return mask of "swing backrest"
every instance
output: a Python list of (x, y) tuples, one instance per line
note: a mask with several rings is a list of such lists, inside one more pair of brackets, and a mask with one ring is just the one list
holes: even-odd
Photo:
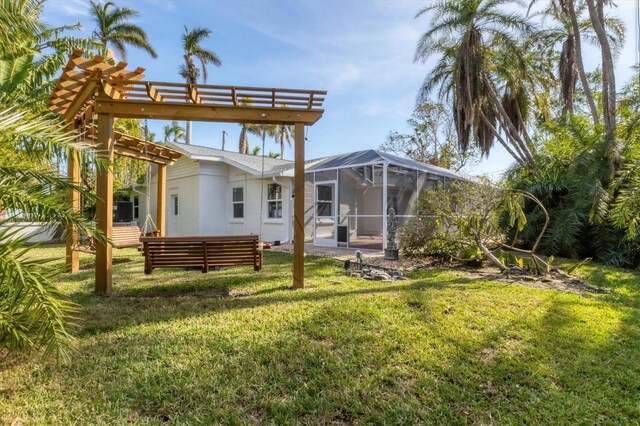
[(114, 226), (112, 229), (112, 235), (111, 239), (113, 247), (120, 249), (120, 248), (135, 247), (140, 247), (141, 245), (140, 239), (141, 235), (141, 229), (137, 226)]
[(262, 252), (259, 248), (258, 235), (246, 235), (244, 236), (204, 236), (182, 237), (142, 237), (141, 240), (144, 245), (145, 265), (145, 274), (150, 274), (156, 268), (173, 268), (177, 267), (198, 268), (205, 272), (214, 267), (225, 267), (243, 265), (253, 265), (256, 272), (262, 268)]

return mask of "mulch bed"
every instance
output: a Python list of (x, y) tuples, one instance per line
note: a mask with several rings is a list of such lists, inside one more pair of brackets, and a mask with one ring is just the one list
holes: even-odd
[[(470, 267), (459, 262), (446, 262), (433, 257), (415, 258), (402, 257), (397, 260), (387, 260), (382, 257), (367, 257), (365, 252), (364, 259), (364, 269), (381, 270), (393, 275), (397, 273), (403, 276), (417, 269), (439, 268), (453, 270), (461, 273), (468, 277), (538, 288), (556, 290), (578, 294), (595, 293), (600, 294), (609, 292), (609, 290), (595, 286), (578, 277), (570, 275), (560, 269), (554, 268), (547, 274), (538, 276), (529, 271), (514, 267), (504, 272), (486, 262), (480, 267)], [(329, 257), (342, 261), (351, 260), (351, 272), (355, 267), (355, 255), (338, 254), (327, 251), (314, 250), (312, 254), (316, 256)], [(349, 273), (355, 277), (359, 274)]]

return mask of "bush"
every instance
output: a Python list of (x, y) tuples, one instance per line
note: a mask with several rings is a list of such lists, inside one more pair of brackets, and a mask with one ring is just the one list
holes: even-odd
[(485, 182), (477, 183), (465, 181), (458, 181), (451, 184), (449, 188), (439, 186), (424, 190), (419, 197), (414, 217), (410, 219), (401, 231), (401, 247), (407, 256), (434, 256), (445, 260), (460, 259), (478, 259), (478, 252), (484, 253), (481, 247), (499, 244), (501, 237), (499, 222), (501, 207), (500, 189)]

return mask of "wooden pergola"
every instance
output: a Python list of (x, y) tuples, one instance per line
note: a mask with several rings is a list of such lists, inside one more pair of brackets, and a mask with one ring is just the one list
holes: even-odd
[[(320, 119), (325, 111), (321, 108), (327, 91), (208, 85), (144, 81), (144, 69), (127, 70), (124, 61), (114, 65), (106, 64), (102, 57), (85, 58), (79, 49), (72, 54), (54, 90), (50, 103), (50, 109), (64, 117), (69, 126), (78, 127), (97, 115), (97, 127), (86, 133), (96, 140), (96, 153), (111, 165), (116, 154), (142, 159), (158, 164), (158, 199), (156, 224), (160, 234), (164, 235), (165, 219), (166, 166), (171, 164), (180, 156), (177, 152), (155, 144), (148, 144), (145, 152), (141, 141), (113, 132), (114, 118), (139, 118), (199, 121), (293, 125), (295, 142), (294, 187), (294, 261), (293, 288), (303, 288), (304, 281), (304, 125), (312, 125)], [(113, 186), (113, 170), (98, 168), (96, 218), (98, 228), (110, 239), (112, 226)], [(112, 244), (97, 244), (95, 289), (98, 294), (110, 295), (112, 287)], [(77, 231), (71, 228), (67, 240), (67, 268), (71, 273), (78, 270), (78, 256), (72, 249), (77, 240)], [(79, 164), (73, 155), (68, 162), (69, 178), (79, 183)], [(78, 211), (80, 202), (79, 194), (73, 191), (69, 196), (72, 207)]]

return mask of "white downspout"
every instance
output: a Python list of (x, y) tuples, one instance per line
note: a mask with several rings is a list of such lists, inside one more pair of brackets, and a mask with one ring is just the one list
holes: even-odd
[(287, 225), (286, 242), (289, 243), (292, 241), (292, 228), (293, 224), (292, 207), (291, 203), (292, 199), (292, 187), (291, 182), (287, 183), (286, 185), (282, 182), (278, 180), (274, 175), (271, 180), (277, 184), (287, 188), (288, 203), (287, 212)]

